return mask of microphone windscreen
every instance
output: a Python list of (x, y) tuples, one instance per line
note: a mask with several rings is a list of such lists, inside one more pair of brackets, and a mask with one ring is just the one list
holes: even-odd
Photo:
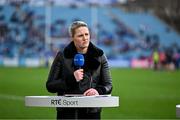
[(77, 67), (82, 67), (84, 64), (84, 56), (81, 54), (79, 53), (75, 55), (74, 60), (74, 65)]

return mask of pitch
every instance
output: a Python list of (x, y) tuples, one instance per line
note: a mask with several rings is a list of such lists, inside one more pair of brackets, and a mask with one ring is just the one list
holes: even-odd
[[(104, 108), (102, 114), (102, 119), (135, 119), (176, 119), (176, 104), (180, 104), (180, 71), (156, 71), (149, 69), (118, 69), (112, 68), (111, 72), (113, 80), (113, 89), (112, 96), (120, 96), (120, 107), (116, 108)], [(49, 68), (7, 68), (1, 67), (0, 70), (0, 119), (56, 119), (56, 112), (55, 108), (33, 107), (26, 107), (24, 103), (24, 97), (27, 96), (55, 95), (47, 92), (45, 85), (47, 79)]]

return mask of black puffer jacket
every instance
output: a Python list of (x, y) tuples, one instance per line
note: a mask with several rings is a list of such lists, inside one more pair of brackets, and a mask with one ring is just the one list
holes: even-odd
[[(87, 54), (84, 55), (85, 59), (85, 63), (83, 67), (84, 71), (84, 79), (77, 83), (73, 74), (76, 69), (73, 62), (74, 57), (77, 52), (73, 42), (71, 42), (64, 50), (63, 52), (58, 52), (58, 53), (53, 62), (46, 85), (48, 91), (52, 93), (58, 93), (58, 95), (71, 94), (83, 94), (87, 89), (91, 88), (95, 88), (98, 92), (100, 94), (110, 94), (112, 90), (112, 81), (111, 76), (109, 71), (109, 67), (107, 61), (107, 59), (104, 54), (102, 50), (98, 48), (90, 42)], [(101, 110), (99, 109), (92, 109), (92, 108), (87, 111), (94, 112), (98, 112)]]

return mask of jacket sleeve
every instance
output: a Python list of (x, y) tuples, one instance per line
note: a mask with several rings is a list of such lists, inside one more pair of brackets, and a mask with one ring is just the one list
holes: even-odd
[(107, 59), (105, 55), (104, 55), (102, 56), (101, 57), (101, 67), (100, 78), (100, 82), (97, 86), (96, 88), (100, 95), (105, 94), (110, 94), (112, 90), (112, 80), (109, 67)]
[(63, 93), (66, 88), (66, 84), (63, 78), (62, 77), (63, 61), (63, 53), (59, 52), (58, 52), (52, 64), (49, 74), (48, 79), (46, 83), (46, 87), (49, 92), (54, 93), (58, 92), (59, 93), (63, 94)]

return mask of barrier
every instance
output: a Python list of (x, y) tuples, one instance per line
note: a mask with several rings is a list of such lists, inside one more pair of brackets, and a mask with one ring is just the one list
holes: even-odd
[(118, 107), (119, 105), (119, 97), (117, 96), (112, 96), (101, 95), (97, 96), (26, 96), (25, 99), (25, 104), (26, 106), (43, 107), (71, 107), (75, 108), (82, 107)]

